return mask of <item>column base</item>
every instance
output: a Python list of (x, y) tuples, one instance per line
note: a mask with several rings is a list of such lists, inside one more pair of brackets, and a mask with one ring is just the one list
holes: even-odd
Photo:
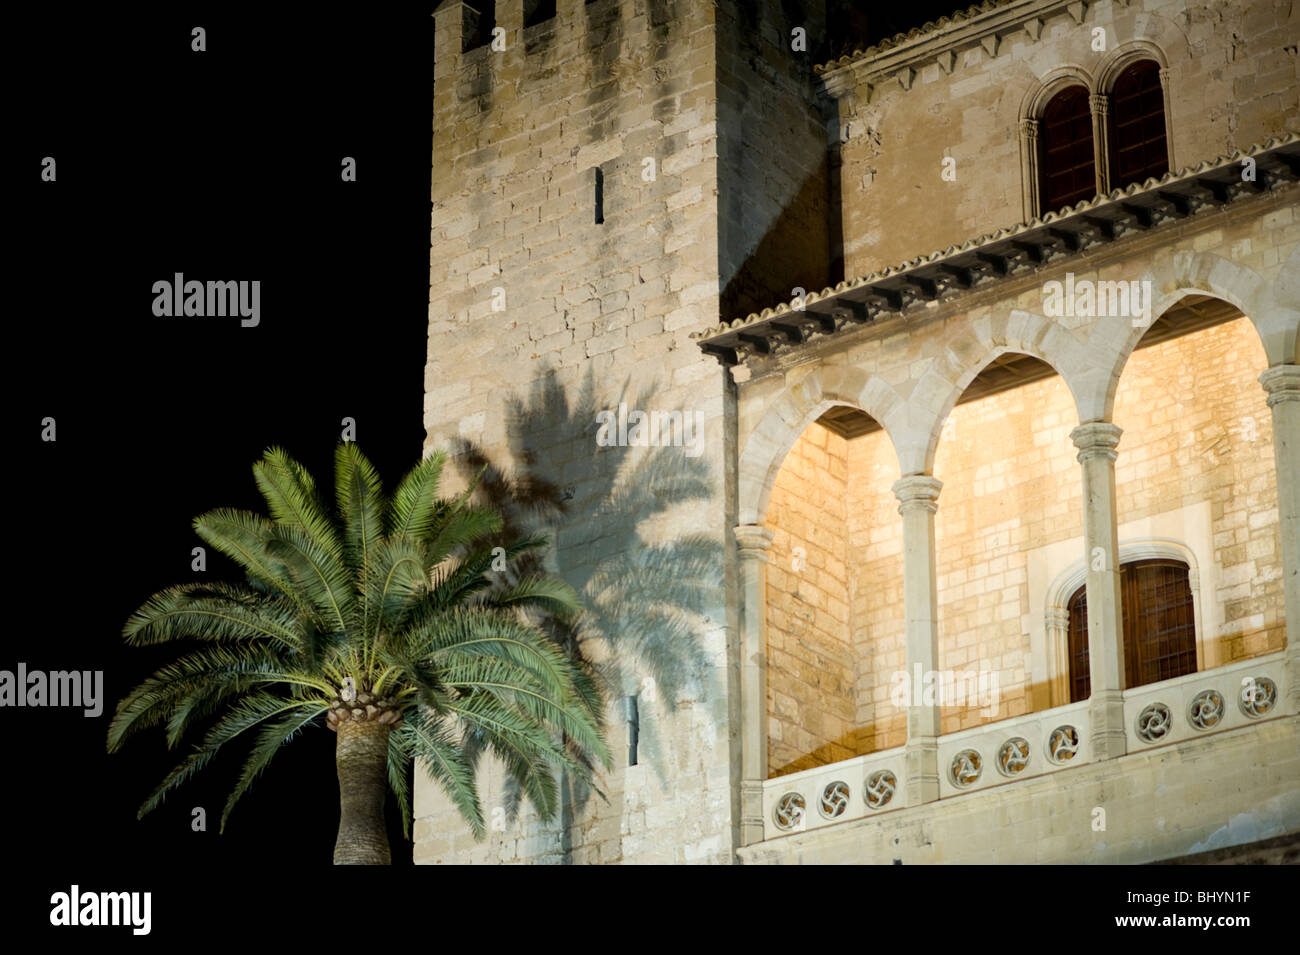
[(742, 846), (753, 845), (764, 841), (763, 794), (763, 786), (761, 782), (745, 781), (741, 783), (741, 827), (740, 837)]
[(908, 807), (937, 801), (939, 797), (939, 772), (937, 755), (938, 749), (937, 739), (932, 736), (907, 741), (904, 753)]
[[(1283, 704), (1285, 708), (1284, 712), (1300, 715), (1300, 652), (1295, 648), (1288, 646), (1288, 651), (1284, 662), (1286, 677), (1286, 689)], [(1290, 639), (1288, 634), (1288, 643)]]
[(1127, 736), (1124, 721), (1122, 692), (1117, 690), (1093, 692), (1089, 702), (1089, 713), (1091, 730), (1089, 742), (1093, 758), (1097, 760), (1113, 759), (1125, 755), (1127, 750)]

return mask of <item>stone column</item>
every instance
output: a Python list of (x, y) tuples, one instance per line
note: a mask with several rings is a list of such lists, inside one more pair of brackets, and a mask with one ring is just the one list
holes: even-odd
[(1166, 68), (1161, 68), (1158, 75), (1161, 83), (1164, 101), (1164, 115), (1166, 131), (1168, 166), (1171, 171), (1179, 169), (1175, 161), (1173, 133), (1171, 123), (1173, 115), (1170, 82), (1170, 70)]
[(1071, 664), (1068, 635), (1069, 631), (1069, 608), (1052, 606), (1047, 609), (1045, 617), (1045, 629), (1048, 643), (1047, 652), (1048, 671), (1046, 701), (1035, 701), (1035, 709), (1045, 709), (1068, 704), (1071, 696)]
[(738, 525), (733, 530), (738, 546), (739, 610), (741, 634), (741, 770), (741, 844), (750, 846), (764, 839), (763, 784), (767, 777), (766, 604), (766, 565), (773, 532), (762, 525)]
[(1259, 379), (1268, 395), (1267, 401), (1272, 417), (1283, 572), (1284, 607), (1286, 618), (1286, 637), (1285, 660), (1287, 683), (1285, 705), (1290, 713), (1300, 712), (1300, 365), (1280, 364), (1264, 370)]
[(1082, 486), (1084, 502), (1084, 532), (1091, 691), (1089, 710), (1091, 729), (1090, 745), (1094, 758), (1100, 760), (1118, 757), (1126, 753), (1126, 734), (1123, 717), (1124, 661), (1122, 635), (1120, 581), (1114, 465), (1121, 429), (1109, 422), (1095, 421), (1080, 425), (1072, 431), (1071, 438), (1079, 450), (1078, 459), (1082, 466)]
[(1098, 194), (1105, 194), (1110, 190), (1109, 149), (1109, 126), (1108, 121), (1109, 95), (1093, 93), (1089, 98), (1092, 121), (1096, 186)]
[(1040, 214), (1038, 193), (1039, 187), (1039, 167), (1038, 136), (1039, 120), (1032, 118), (1022, 119), (1019, 127), (1021, 156), (1024, 173), (1024, 180), (1022, 185), (1023, 221), (1029, 221)]
[(934, 519), (942, 483), (930, 475), (915, 474), (903, 477), (893, 485), (903, 520), (903, 564), (905, 610), (906, 668), (912, 693), (908, 702), (905, 759), (907, 805), (917, 805), (937, 800), (939, 795), (939, 772), (937, 756), (937, 739), (940, 734), (940, 713), (938, 705), (916, 705), (921, 688), (915, 685), (917, 675), (938, 670), (937, 591)]

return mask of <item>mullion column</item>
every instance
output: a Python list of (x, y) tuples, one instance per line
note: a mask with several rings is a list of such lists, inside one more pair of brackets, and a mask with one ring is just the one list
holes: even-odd
[(919, 674), (922, 678), (938, 670), (937, 587), (934, 518), (942, 483), (930, 475), (904, 476), (893, 485), (903, 520), (903, 536), (906, 667), (911, 692), (907, 710), (907, 738), (905, 748), (906, 791), (908, 806), (936, 801), (939, 797), (938, 742), (941, 728), (939, 704), (915, 705), (921, 697), (920, 688), (914, 684)]
[(1089, 98), (1092, 121), (1096, 186), (1098, 194), (1103, 195), (1110, 191), (1109, 125), (1108, 114), (1110, 97), (1106, 94), (1093, 93)]
[(1178, 169), (1175, 160), (1172, 124), (1172, 102), (1170, 84), (1170, 70), (1166, 68), (1161, 68), (1158, 73), (1162, 89), (1167, 149), (1168, 168), (1172, 171)]
[(1286, 620), (1285, 662), (1287, 674), (1287, 708), (1290, 713), (1300, 712), (1300, 365), (1275, 365), (1262, 373), (1259, 379), (1266, 392), (1272, 419), (1283, 573), (1284, 609)]
[(1125, 754), (1127, 741), (1123, 716), (1124, 667), (1118, 546), (1116, 492), (1114, 469), (1121, 429), (1109, 422), (1089, 422), (1074, 429), (1070, 435), (1078, 450), (1078, 460), (1082, 466), (1087, 605), (1091, 692), (1089, 706), (1091, 729), (1090, 745), (1094, 758), (1102, 760)]
[(1020, 143), (1024, 180), (1022, 186), (1022, 198), (1024, 221), (1029, 221), (1041, 214), (1039, 190), (1040, 174), (1040, 165), (1038, 138), (1039, 134), (1039, 121), (1033, 117), (1020, 120)]
[(774, 532), (760, 525), (737, 525), (733, 532), (738, 544), (741, 645), (741, 844), (750, 846), (764, 839), (763, 784), (767, 777), (766, 594), (766, 567)]

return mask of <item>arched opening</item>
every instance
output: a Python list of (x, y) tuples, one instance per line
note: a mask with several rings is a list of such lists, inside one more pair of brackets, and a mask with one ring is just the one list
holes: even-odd
[[(1187, 563), (1166, 559), (1129, 561), (1121, 565), (1121, 608), (1125, 657), (1125, 687), (1132, 688), (1197, 672), (1197, 640), (1195, 607)], [(1069, 599), (1069, 652), (1071, 703), (1086, 700), (1090, 694), (1086, 588), (1081, 586)]]
[(1123, 188), (1153, 177), (1158, 178), (1169, 171), (1164, 93), (1160, 77), (1160, 66), (1155, 60), (1144, 59), (1132, 63), (1119, 74), (1112, 88), (1109, 114), (1110, 172), (1110, 188)]
[[(934, 474), (943, 484), (935, 520), (940, 678), (966, 690), (964, 697), (941, 703), (941, 732), (949, 733), (1054, 706), (1042, 637), (1042, 610), (1031, 597), (1044, 552), (1054, 549), (1078, 555), (1071, 542), (1082, 534), (1081, 478), (1069, 432), (1079, 423), (1073, 398), (1064, 380), (1045, 361), (1009, 352), (992, 361), (971, 382), (945, 422), (935, 458)], [(981, 688), (979, 699), (970, 699), (971, 686)]]
[[(1185, 296), (1151, 325), (1127, 360), (1116, 391), (1112, 421), (1122, 429), (1116, 464), (1117, 517), (1121, 546), (1126, 537), (1151, 535), (1179, 541), (1198, 556), (1200, 610), (1197, 625), (1195, 670), (1203, 670), (1282, 649), (1285, 641), (1281, 546), (1271, 414), (1257, 376), (1268, 366), (1260, 338), (1249, 318), (1227, 302), (1200, 294)], [(1142, 609), (1127, 602), (1122, 604), (1126, 663), (1135, 649), (1128, 646), (1149, 624), (1126, 619)], [(1134, 673), (1134, 680), (1167, 679), (1188, 660), (1185, 647), (1174, 654), (1182, 661)]]
[(1039, 216), (1094, 197), (1097, 191), (1090, 95), (1083, 85), (1070, 85), (1053, 95), (1046, 105), (1040, 120), (1039, 146)]
[(906, 713), (889, 705), (890, 674), (904, 667), (901, 523), (891, 486), (898, 476), (897, 459), (888, 436), (871, 416), (852, 408), (836, 405), (807, 427), (788, 452), (773, 483), (765, 524), (774, 533), (766, 567), (768, 776), (775, 777), (903, 744), (906, 732)]

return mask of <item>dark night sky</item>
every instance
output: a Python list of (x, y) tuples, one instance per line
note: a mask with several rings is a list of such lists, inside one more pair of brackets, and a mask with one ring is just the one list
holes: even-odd
[[(110, 757), (103, 744), (112, 707), (166, 655), (121, 646), (120, 630), (129, 613), (154, 591), (191, 579), (192, 517), (216, 506), (259, 507), (250, 467), (268, 445), (281, 442), (326, 483), (342, 417), (356, 418), (358, 443), (391, 480), (419, 459), (428, 290), (430, 132), (432, 111), (432, 18), (416, 4), (398, 17), (303, 15), (290, 23), (236, 14), (214, 4), (177, 14), (144, 16), (119, 7), (85, 18), (57, 10), (9, 25), (9, 41), (30, 59), (9, 137), (7, 180), (19, 199), (8, 229), (18, 257), (7, 270), (7, 405), (15, 415), (9, 486), (11, 595), (19, 611), (0, 668), (105, 670), (105, 714), (96, 720), (69, 709), (5, 709), (4, 815), (9, 860), (40, 876), (23, 886), (42, 923), (51, 893), (75, 883), (112, 890), (138, 883), (155, 890), (155, 922), (175, 920), (187, 911), (158, 894), (281, 863), (304, 867), (293, 880), (330, 863), (338, 813), (332, 734), (321, 728), (286, 747), (236, 810), (224, 836), (216, 824), (240, 762), (220, 760), (143, 822), (134, 819), (139, 803), (183, 753), (166, 753), (161, 735), (141, 736)], [(155, 318), (151, 285), (177, 272), (199, 280), (261, 280), (261, 325), (242, 329), (237, 318)], [(240, 580), (231, 563), (210, 552), (209, 578)], [(44, 155), (57, 159), (57, 183), (40, 183), (37, 173)], [(208, 809), (209, 832), (190, 831), (193, 806)], [(205, 26), (209, 51), (192, 53), (190, 29)], [(394, 860), (410, 863), (393, 810)], [(358, 182), (340, 181), (343, 156), (356, 157)], [(57, 443), (40, 441), (40, 420), (57, 420)]]
[[(338, 810), (332, 735), (321, 728), (287, 747), (237, 808), (225, 835), (215, 830), (238, 760), (220, 760), (141, 823), (134, 810), (181, 754), (165, 752), (160, 733), (138, 738), (112, 757), (103, 748), (110, 710), (166, 656), (122, 647), (119, 631), (131, 611), (156, 590), (191, 579), (192, 518), (211, 507), (260, 505), (249, 467), (269, 444), (282, 443), (326, 483), (342, 417), (356, 418), (359, 444), (390, 482), (419, 458), (426, 339), (433, 3), (301, 9), (290, 21), (230, 12), (229, 4), (186, 5), (184, 12), (138, 14), (130, 5), (99, 6), (96, 13), (30, 9), (7, 22), (7, 49), (26, 65), (11, 71), (6, 167), (11, 258), (6, 274), (6, 407), (13, 421), (8, 482), (10, 606), (16, 608), (0, 668), (104, 670), (105, 715), (93, 720), (69, 709), (4, 709), (3, 813), (7, 869), (17, 882), (0, 895), (0, 926), (48, 927), (49, 895), (76, 883), (95, 890), (151, 889), (155, 938), (198, 923), (201, 934), (252, 931), (254, 923), (303, 905), (324, 925), (346, 921), (330, 911), (333, 896), (361, 883), (359, 874), (329, 874)], [(179, 271), (188, 278), (262, 281), (261, 326), (241, 329), (237, 319), (160, 319), (151, 315), (152, 283)], [(889, 10), (889, 34), (937, 15), (928, 4)], [(399, 879), (410, 893), (413, 877), (371, 873), (359, 898), (374, 903)], [(390, 808), (394, 862), (409, 864), (410, 849)], [(209, 578), (240, 579), (229, 562), (209, 553)], [(58, 183), (38, 181), (43, 156), (57, 158)], [(357, 158), (358, 183), (339, 181), (343, 156)], [(209, 832), (190, 831), (193, 806), (208, 809)], [(192, 53), (190, 29), (206, 27), (208, 52)], [(57, 419), (57, 443), (40, 441), (40, 421)]]

